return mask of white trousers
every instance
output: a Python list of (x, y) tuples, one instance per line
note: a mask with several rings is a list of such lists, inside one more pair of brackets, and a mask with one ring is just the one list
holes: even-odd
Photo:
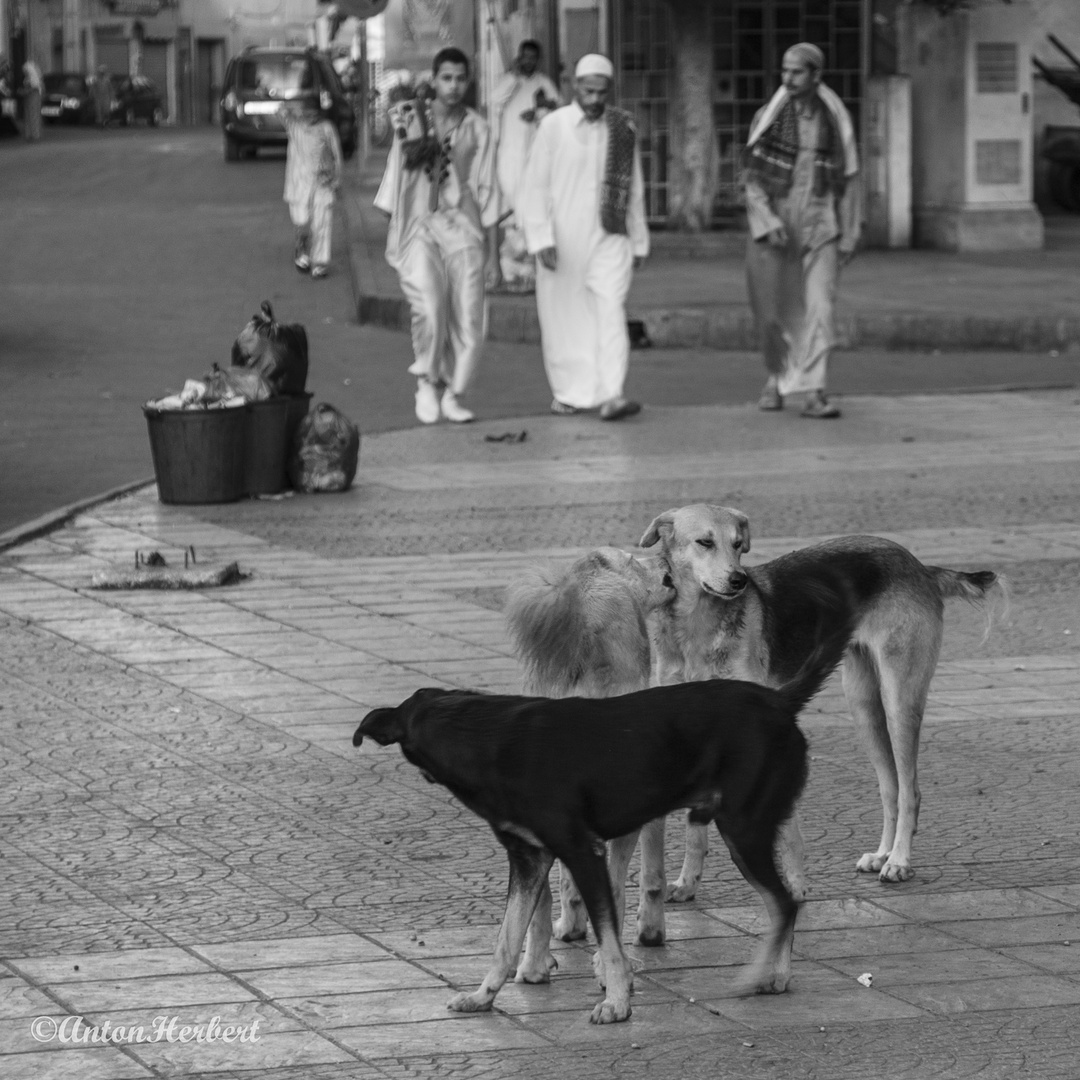
[(747, 261), (748, 291), (767, 371), (777, 377), (780, 395), (825, 390), (829, 355), (835, 344), (834, 309), (839, 268), (837, 242), (832, 241), (808, 252), (801, 252), (792, 245), (784, 248), (751, 239), (748, 244)]
[(604, 234), (588, 245), (560, 244), (557, 249), (557, 270), (549, 271), (537, 260), (536, 296), (545, 368), (554, 398), (562, 403), (587, 410), (622, 395), (629, 364), (629, 343), (625, 305), (631, 282), (633, 259), (630, 241), (626, 236)]
[(308, 235), (308, 252), (314, 265), (325, 265), (330, 262), (335, 192), (329, 188), (313, 185), (310, 196), (306, 199), (289, 202), (290, 216), (294, 225)]
[(401, 287), (411, 307), (411, 327), (414, 361), (408, 371), (437, 385), (448, 386), (456, 396), (467, 391), (480, 361), (485, 333), (484, 247), (451, 223), (438, 216), (422, 223), (399, 257), (397, 267)]

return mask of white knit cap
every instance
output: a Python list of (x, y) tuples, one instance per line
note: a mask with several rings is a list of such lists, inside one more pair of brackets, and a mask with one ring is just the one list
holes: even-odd
[(594, 53), (583, 56), (578, 62), (575, 69), (575, 78), (580, 78), (588, 76), (601, 76), (611, 80), (614, 74), (613, 64), (608, 58), (600, 54)]

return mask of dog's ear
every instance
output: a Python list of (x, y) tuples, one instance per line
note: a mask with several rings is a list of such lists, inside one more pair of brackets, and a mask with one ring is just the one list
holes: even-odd
[(731, 513), (733, 513), (736, 521), (738, 533), (737, 533), (740, 544), (740, 552), (744, 554), (750, 551), (751, 545), (751, 534), (748, 516), (736, 510)]
[(674, 519), (675, 509), (671, 509), (655, 517), (639, 541), (639, 547), (645, 548), (650, 547), (657, 543), (660, 539), (669, 537), (674, 527)]
[(400, 708), (378, 708), (369, 713), (360, 724), (353, 736), (353, 746), (360, 746), (365, 736), (369, 737), (383, 747), (400, 741), (404, 733), (404, 728)]

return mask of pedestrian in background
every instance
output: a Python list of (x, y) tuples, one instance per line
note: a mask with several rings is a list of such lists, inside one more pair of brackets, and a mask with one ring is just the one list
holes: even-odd
[(338, 131), (325, 113), (330, 104), (328, 92), (316, 90), (309, 82), (298, 101), (287, 106), (284, 115), (288, 138), (283, 199), (287, 202), (295, 231), (294, 264), (298, 271), (319, 279), (327, 275), (331, 256), (334, 201), (342, 179), (343, 159)]
[(781, 87), (754, 119), (748, 141), (744, 178), (749, 231), (747, 269), (749, 293), (768, 376), (758, 404), (762, 410), (780, 410), (787, 394), (807, 394), (802, 416), (813, 418), (836, 418), (841, 410), (825, 396), (828, 359), (835, 342), (834, 307), (839, 269), (853, 257), (861, 230), (861, 187), (857, 176), (859, 166), (851, 117), (837, 95), (821, 81), (825, 54), (814, 44), (802, 43), (791, 47), (783, 57)]
[(535, 266), (533, 257), (528, 254), (521, 224), (521, 198), (522, 180), (529, 152), (540, 121), (560, 104), (558, 91), (552, 80), (539, 70), (541, 47), (536, 41), (526, 40), (519, 45), (518, 54), (511, 69), (502, 77), (493, 94), (490, 115), (498, 136), (497, 169), (504, 210), (510, 213), (504, 221), (504, 238), (501, 250), (501, 267), (504, 280), (512, 287), (522, 291), (529, 291), (535, 284)]
[(392, 106), (390, 121), (395, 134), (375, 205), (390, 216), (385, 258), (396, 271), (411, 309), (414, 362), (407, 370), (418, 379), (415, 402), (416, 416), (424, 424), (436, 423), (440, 416), (457, 424), (474, 420), (473, 412), (461, 404), (479, 364), (485, 329), (485, 288), (498, 284), (498, 226), (501, 210), (492, 133), (487, 121), (463, 103), (470, 79), (469, 60), (461, 50), (449, 46), (435, 55), (432, 68), (433, 88), (423, 88), (416, 98)]
[(523, 195), (525, 232), (529, 251), (538, 257), (536, 293), (545, 368), (553, 394), (551, 411), (559, 416), (599, 408), (601, 419), (616, 420), (640, 412), (640, 405), (624, 396), (630, 349), (625, 307), (633, 269), (649, 252), (649, 236), (645, 218), (643, 181), (636, 129), (629, 114), (608, 104), (614, 73), (610, 59), (591, 53), (577, 62), (573, 102), (549, 114), (540, 124), (526, 168)]
[(95, 107), (95, 118), (98, 126), (104, 128), (109, 124), (111, 118), (112, 96), (112, 87), (110, 74), (106, 65), (98, 65), (93, 88), (93, 95)]
[(24, 136), (28, 142), (40, 141), (42, 132), (42, 118), (41, 111), (43, 84), (41, 72), (33, 60), (29, 59), (23, 64), (23, 84), (22, 88), (24, 117)]

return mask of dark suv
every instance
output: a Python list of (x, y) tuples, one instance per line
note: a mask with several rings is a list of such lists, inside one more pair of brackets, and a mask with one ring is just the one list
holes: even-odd
[(283, 104), (309, 93), (319, 93), (338, 131), (344, 156), (351, 158), (357, 146), (357, 124), (353, 106), (328, 58), (312, 49), (271, 47), (250, 47), (230, 60), (225, 74), (221, 107), (225, 160), (238, 161), (244, 149), (253, 157), (260, 146), (285, 146), (287, 135), (281, 111)]

